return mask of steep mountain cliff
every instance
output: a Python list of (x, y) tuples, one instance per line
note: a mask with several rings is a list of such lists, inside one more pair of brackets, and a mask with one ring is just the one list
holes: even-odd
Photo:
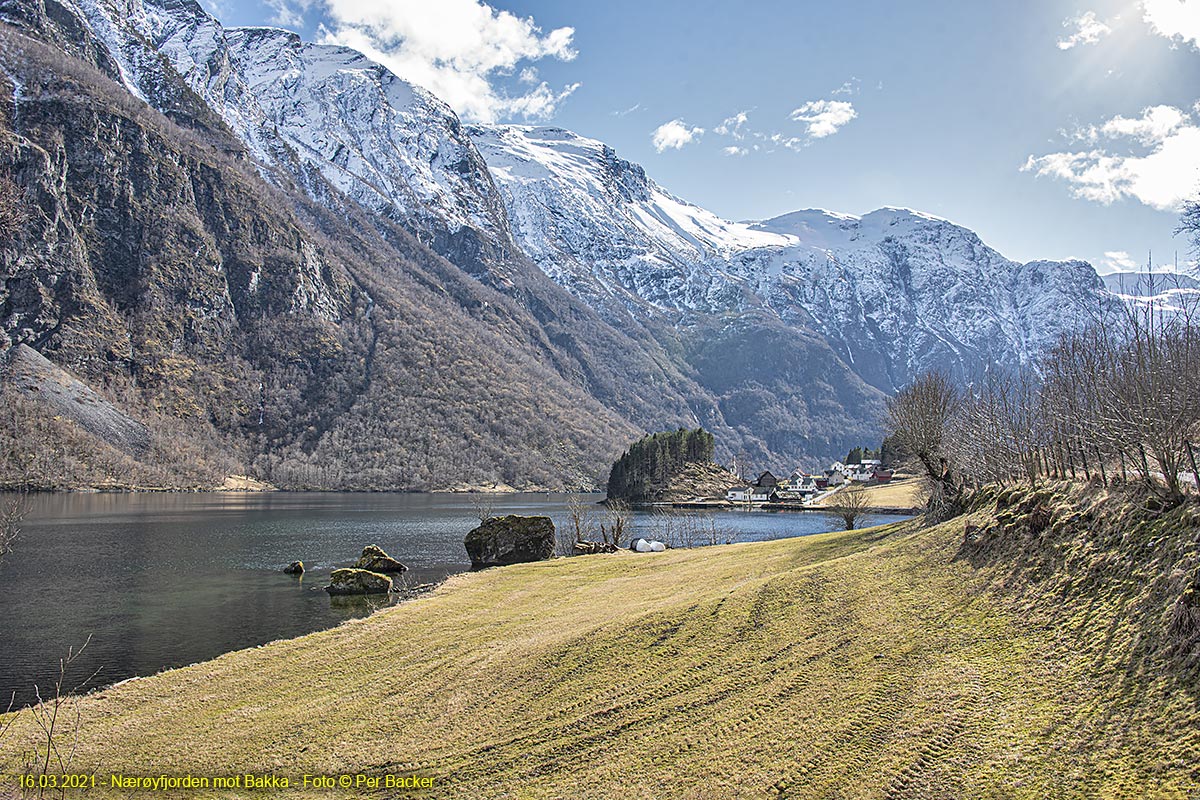
[[(17, 238), (0, 243), (0, 312), (6, 344), (28, 344), (106, 395), (134, 417), (154, 422), (160, 414), (173, 423), (149, 426), (161, 440), (147, 449), (157, 459), (202, 457), (212, 480), (232, 464), (246, 465), (284, 486), (422, 488), (486, 481), (550, 485), (589, 485), (635, 427), (568, 378), (577, 364), (552, 343), (544, 325), (509, 297), (489, 288), (436, 255), (399, 228), (364, 216), (336, 217), (298, 193), (265, 183), (219, 118), (186, 128), (147, 107), (98, 69), (5, 26), (0, 26), (0, 59), (5, 83), (0, 165), (22, 188), (29, 221)], [(30, 473), (22, 453), (55, 451), (55, 442), (21, 442), (29, 427), (4, 432), (18, 441), (5, 449), (5, 479)], [(33, 483), (109, 482), (117, 477), (41, 463)], [(167, 466), (154, 474), (167, 483), (180, 472)], [(189, 472), (188, 483), (207, 479)]]

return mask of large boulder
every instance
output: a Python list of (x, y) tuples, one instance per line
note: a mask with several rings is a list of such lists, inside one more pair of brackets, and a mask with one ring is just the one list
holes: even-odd
[(283, 572), (286, 574), (302, 575), (305, 571), (305, 567), (302, 561), (297, 560), (292, 562), (287, 566), (283, 568)]
[(463, 543), (475, 568), (504, 565), (545, 560), (553, 557), (555, 546), (555, 528), (551, 518), (544, 516), (509, 516), (490, 518), (468, 533)]
[(376, 545), (369, 545), (363, 549), (362, 553), (354, 568), (385, 574), (405, 572), (409, 569), (406, 565), (394, 559)]
[(392, 589), (392, 579), (384, 575), (365, 570), (353, 568), (342, 568), (333, 570), (330, 579), (330, 584), (324, 588), (331, 595), (361, 595), (383, 593), (389, 593)]

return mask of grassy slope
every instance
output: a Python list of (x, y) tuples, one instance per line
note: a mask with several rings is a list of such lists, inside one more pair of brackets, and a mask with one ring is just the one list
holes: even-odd
[[(83, 701), (83, 728), (77, 766), (106, 772), (169, 773), (416, 771), (438, 777), (436, 796), (550, 798), (1186, 797), (1200, 775), (1200, 720), (1194, 688), (1133, 658), (1132, 629), (1140, 618), (1126, 616), (1134, 584), (1099, 585), (1085, 601), (1031, 596), (1029, 578), (983, 557), (959, 558), (963, 520), (924, 530), (909, 522), (881, 529), (641, 556), (627, 553), (546, 562), (459, 576), (431, 596), (325, 632), (238, 653), (107, 691)], [(7, 742), (9, 758), (28, 733), (19, 729)]]
[[(865, 487), (869, 505), (878, 508), (915, 508), (922, 507), (926, 499), (926, 488), (922, 479), (915, 476), (907, 476), (894, 479), (886, 484), (869, 485)], [(839, 501), (838, 494), (834, 493), (815, 503), (815, 507), (826, 507)]]

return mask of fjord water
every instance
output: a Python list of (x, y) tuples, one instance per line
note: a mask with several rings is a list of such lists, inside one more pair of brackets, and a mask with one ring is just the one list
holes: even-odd
[[(211, 658), (229, 651), (327, 628), (398, 601), (396, 597), (331, 598), (322, 590), (331, 569), (352, 564), (365, 544), (377, 544), (411, 567), (402, 579), (412, 585), (432, 581), (470, 568), (461, 540), (478, 522), (470, 496), (440, 494), (208, 493), (200, 494), (67, 494), (30, 496), (20, 536), (0, 569), (0, 712), (15, 692), (17, 706), (34, 701), (36, 684), (44, 697), (56, 678), (60, 657), (87, 641), (87, 649), (70, 668), (65, 686), (72, 688), (94, 673), (88, 689)], [(723, 511), (688, 512), (716, 516), (718, 524), (737, 531), (737, 541), (755, 541), (839, 530), (840, 519), (816, 512)], [(491, 496), (493, 514), (541, 514), (551, 516), (560, 529), (568, 523), (567, 499), (564, 495), (520, 494)], [(652, 513), (637, 512), (634, 530), (651, 535), (656, 524)], [(299, 558), (309, 570), (300, 578), (282, 574), (282, 567)], [(869, 525), (900, 518), (880, 515), (866, 520)]]

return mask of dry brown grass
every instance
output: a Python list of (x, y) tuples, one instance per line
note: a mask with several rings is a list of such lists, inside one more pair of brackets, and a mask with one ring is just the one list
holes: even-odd
[[(325, 773), (419, 774), (434, 777), (437, 787), (423, 796), (483, 798), (1095, 798), (1191, 798), (1200, 761), (1200, 721), (1195, 696), (1162, 675), (1138, 675), (1118, 656), (1137, 635), (1122, 618), (1120, 592), (1096, 591), (1072, 604), (1059, 597), (1034, 614), (1006, 588), (1007, 571), (961, 559), (962, 519), (922, 530), (915, 521), (879, 529), (649, 555), (592, 556), (510, 567), (455, 577), (431, 596), (325, 632), (236, 653), (119, 687), (82, 700), (83, 727), (76, 769), (134, 774)], [(12, 770), (30, 729), (20, 719), (0, 749), (0, 771)], [(354, 795), (289, 791), (288, 797)]]
[[(889, 483), (865, 486), (869, 506), (875, 508), (912, 508), (921, 507), (926, 499), (927, 491), (924, 480), (914, 475), (902, 475), (894, 478)], [(815, 504), (818, 507), (826, 507), (837, 503), (836, 493)]]

